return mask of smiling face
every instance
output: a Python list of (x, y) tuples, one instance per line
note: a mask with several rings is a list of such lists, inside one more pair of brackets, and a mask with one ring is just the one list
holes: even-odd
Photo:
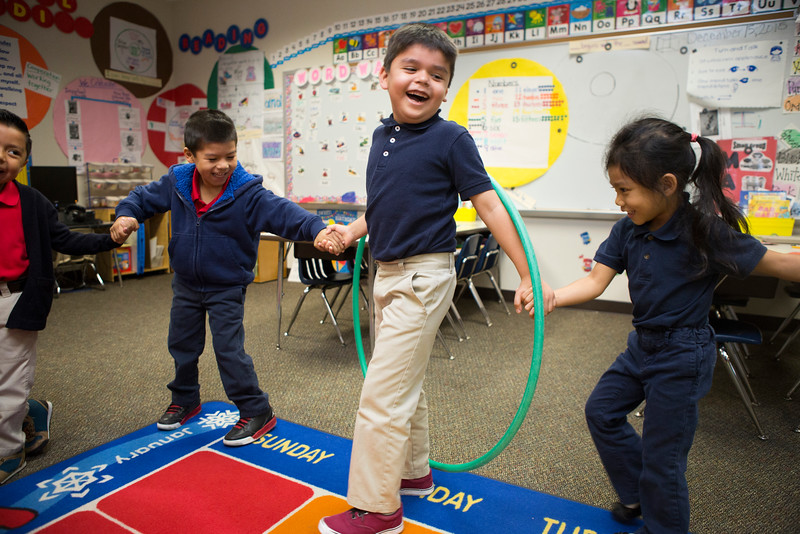
[(184, 153), (189, 163), (194, 163), (199, 174), (203, 185), (208, 188), (218, 191), (222, 188), (237, 166), (237, 145), (234, 140), (220, 143), (212, 142), (204, 144), (193, 153), (188, 148), (184, 148)]
[(629, 218), (637, 225), (647, 224), (650, 231), (655, 231), (667, 222), (677, 209), (676, 194), (666, 194), (646, 188), (620, 171), (619, 167), (613, 166), (608, 169), (609, 180), (616, 193), (615, 203), (620, 207), (621, 211), (626, 212)]
[(4, 187), (6, 183), (13, 181), (17, 176), (20, 171), (26, 164), (28, 155), (26, 151), (26, 137), (24, 133), (13, 127), (4, 124), (0, 124), (0, 191)]
[(419, 44), (414, 44), (402, 51), (393, 59), (389, 72), (382, 68), (379, 76), (381, 87), (388, 90), (395, 120), (402, 124), (417, 124), (425, 121), (434, 116), (445, 100), (451, 75), (446, 58), (441, 51), (431, 49)]

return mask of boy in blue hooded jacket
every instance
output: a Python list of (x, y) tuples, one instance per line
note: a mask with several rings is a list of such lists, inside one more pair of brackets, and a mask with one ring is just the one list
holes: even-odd
[(198, 361), (205, 344), (205, 322), (207, 313), (217, 362), (226, 396), (238, 407), (240, 418), (222, 441), (227, 446), (245, 445), (259, 439), (276, 425), (276, 419), (267, 394), (260, 389), (251, 357), (245, 353), (243, 318), (246, 287), (252, 282), (261, 232), (269, 232), (292, 240), (313, 241), (317, 248), (337, 253), (342, 251), (334, 237), (325, 236), (325, 223), (317, 216), (264, 188), (261, 176), (249, 174), (237, 161), (237, 134), (233, 121), (220, 110), (202, 110), (190, 115), (184, 130), (186, 164), (173, 165), (159, 181), (137, 187), (116, 208), (116, 219), (111, 231), (112, 236), (128, 236), (143, 221), (158, 213), (171, 212), (172, 235), (168, 248), (173, 274), (173, 297), (167, 346), (175, 362), (175, 378), (168, 384), (173, 400), (156, 425), (162, 430), (174, 430), (201, 411)]

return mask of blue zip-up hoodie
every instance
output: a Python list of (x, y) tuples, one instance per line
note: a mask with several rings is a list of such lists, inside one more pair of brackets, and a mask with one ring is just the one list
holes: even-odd
[(181, 164), (170, 167), (169, 172), (158, 181), (134, 189), (116, 208), (116, 217), (125, 216), (133, 217), (142, 222), (157, 213), (171, 211), (171, 237), (168, 249), (172, 269), (183, 283), (200, 291), (215, 291), (236, 286), (246, 286), (253, 281), (259, 241), (261, 232), (270, 232), (290, 240), (313, 241), (317, 234), (327, 226), (322, 220), (289, 200), (278, 196), (263, 187), (261, 176), (250, 174), (238, 163), (224, 192), (206, 213), (198, 217), (192, 198), (192, 184), (195, 168), (195, 164)]

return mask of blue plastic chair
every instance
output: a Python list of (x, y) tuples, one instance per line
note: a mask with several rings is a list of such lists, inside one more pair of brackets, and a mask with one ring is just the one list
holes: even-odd
[(488, 313), (473, 281), (477, 276), (484, 275), (488, 276), (491, 283), (498, 297), (498, 301), (502, 304), (506, 314), (510, 316), (510, 311), (507, 306), (501, 290), (491, 270), (495, 267), (499, 259), (500, 251), (500, 247), (493, 235), (489, 234), (480, 250), (473, 273), (467, 278), (467, 282), (465, 287), (469, 287), (470, 291), (478, 306), (488, 326), (493, 326)]
[[(463, 284), (467, 287), (469, 278), (474, 272), (478, 259), (478, 249), (484, 236), (477, 234), (472, 234), (466, 238), (455, 258), (455, 268), (457, 281), (457, 285)], [(450, 304), (450, 311), (457, 321), (464, 334), (465, 339), (469, 337), (466, 332), (462, 318), (455, 305), (455, 303), (463, 291), (463, 287), (460, 292), (457, 289), (456, 296)], [(460, 342), (462, 339), (461, 334), (457, 331), (453, 322), (448, 315), (448, 319), (459, 337)]]

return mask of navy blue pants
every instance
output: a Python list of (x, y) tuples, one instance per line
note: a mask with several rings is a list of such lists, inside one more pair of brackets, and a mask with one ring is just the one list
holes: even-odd
[[(585, 413), (591, 435), (610, 480), (623, 504), (641, 503), (644, 525), (637, 534), (687, 534), (689, 527), (689, 499), (685, 471), (698, 420), (698, 402), (710, 389), (716, 356), (713, 330), (707, 326), (702, 328), (683, 328), (667, 330), (638, 329), (629, 334), (627, 348), (603, 375), (587, 401)], [(627, 415), (646, 400), (642, 434), (638, 434), (628, 421)]]
[(268, 397), (259, 387), (258, 380), (251, 357), (245, 353), (243, 319), (246, 288), (238, 287), (215, 292), (199, 292), (181, 283), (175, 276), (172, 283), (173, 295), (168, 338), (168, 347), (175, 364), (175, 379), (167, 385), (172, 392), (172, 402), (184, 406), (200, 401), (198, 361), (205, 347), (206, 313), (212, 337), (212, 342), (222, 383), (228, 399), (238, 407), (241, 417), (253, 417), (267, 412), (269, 406)]

